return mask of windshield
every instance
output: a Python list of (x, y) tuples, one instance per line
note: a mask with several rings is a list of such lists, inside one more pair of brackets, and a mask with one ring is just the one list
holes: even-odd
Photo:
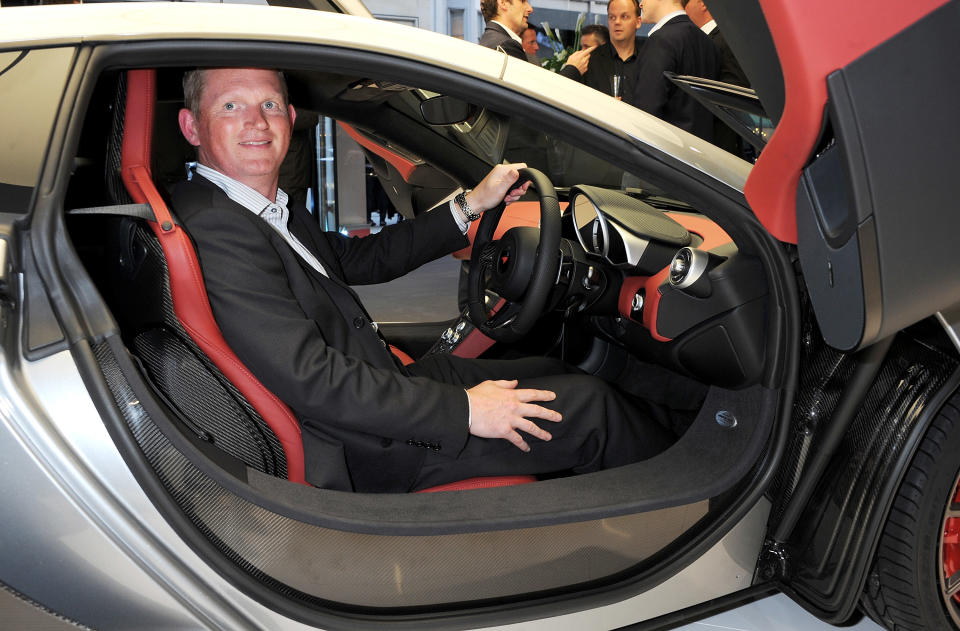
[[(557, 189), (563, 189), (580, 183), (616, 189), (647, 188), (642, 181), (618, 166), (555, 136), (551, 136), (529, 126), (517, 119), (491, 109), (453, 101), (460, 104), (466, 113), (462, 119), (433, 125), (432, 129), (467, 152), (489, 164), (501, 162), (522, 162), (547, 174)], [(420, 109), (423, 102), (450, 98), (425, 90), (403, 90), (391, 98), (391, 104), (413, 117), (420, 117)], [(460, 110), (451, 106), (445, 108), (437, 107), (445, 111), (456, 112)]]

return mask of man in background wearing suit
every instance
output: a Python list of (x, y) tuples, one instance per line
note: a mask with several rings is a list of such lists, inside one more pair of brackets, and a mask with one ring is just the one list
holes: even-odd
[(721, 32), (703, 0), (682, 0), (684, 9), (691, 21), (709, 37), (716, 47), (721, 57), (720, 73), (718, 79), (723, 82), (744, 87), (750, 87), (749, 81)]
[(642, 23), (653, 24), (637, 66), (637, 71), (631, 97), (626, 100), (637, 107), (707, 140), (713, 140), (713, 115), (664, 76), (665, 71), (715, 80), (719, 75), (719, 56), (714, 45), (704, 33), (694, 25), (684, 11), (680, 0), (642, 0), (640, 4)]
[(640, 460), (664, 450), (672, 437), (653, 417), (663, 408), (626, 399), (603, 382), (551, 358), (481, 361), (436, 354), (405, 367), (396, 362), (350, 284), (382, 283), (468, 244), (466, 229), (481, 211), (519, 199), (528, 185), (516, 187), (519, 165), (496, 165), (477, 186), (448, 203), (362, 239), (322, 231), (303, 206), (291, 204), (278, 183), (279, 167), (287, 151), (296, 112), (289, 103), (282, 73), (268, 69), (223, 68), (192, 71), (184, 76), (185, 107), (178, 112), (181, 132), (197, 149), (197, 168), (192, 178), (173, 189), (173, 206), (195, 244), (213, 314), (227, 342), (248, 369), (293, 410), (301, 425), (307, 482), (326, 488), (370, 492), (405, 492), (475, 476), (595, 471)]
[[(684, 9), (691, 21), (705, 33), (716, 46), (720, 59), (720, 71), (718, 79), (723, 82), (749, 88), (750, 84), (740, 65), (726, 41), (711, 14), (702, 0), (683, 0)], [(714, 144), (736, 155), (743, 157), (744, 153), (743, 141), (730, 127), (719, 119), (715, 117), (714, 124)]]
[[(521, 35), (528, 26), (528, 17), (534, 10), (527, 0), (481, 0), (481, 11), (486, 23), (486, 28), (479, 41), (480, 46), (502, 51), (515, 58), (527, 60), (527, 55), (523, 48)], [(567, 59), (559, 74), (578, 81), (587, 70), (592, 49), (574, 51)]]

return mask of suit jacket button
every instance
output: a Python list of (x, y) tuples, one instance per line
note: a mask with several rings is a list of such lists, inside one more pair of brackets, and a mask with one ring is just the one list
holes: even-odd
[(410, 446), (414, 446), (415, 445), (415, 441), (412, 439), (408, 439), (406, 442), (406, 444)]
[(359, 317), (354, 318), (353, 323), (355, 327), (355, 328), (359, 329), (363, 328), (364, 324), (364, 320), (363, 318), (358, 316)]

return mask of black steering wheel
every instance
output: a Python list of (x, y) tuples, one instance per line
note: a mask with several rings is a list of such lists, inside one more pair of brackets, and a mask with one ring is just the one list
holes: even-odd
[[(520, 172), (516, 187), (528, 179), (539, 197), (540, 215), (540, 228), (526, 227), (513, 227), (495, 242), (493, 236), (505, 208), (503, 203), (484, 213), (473, 244), (468, 279), (468, 313), (473, 324), (490, 338), (503, 342), (517, 341), (529, 331), (542, 312), (557, 277), (560, 261), (561, 211), (554, 186), (546, 175), (536, 169), (524, 168)], [(494, 306), (495, 313), (489, 314), (484, 302), (488, 288), (503, 298), (499, 306)]]

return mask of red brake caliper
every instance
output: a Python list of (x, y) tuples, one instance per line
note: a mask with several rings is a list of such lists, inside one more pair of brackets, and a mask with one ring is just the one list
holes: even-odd
[[(942, 543), (942, 550), (944, 577), (946, 579), (955, 575), (960, 569), (960, 517), (947, 517), (944, 522), (944, 529)], [(951, 499), (951, 506), (957, 506), (960, 502), (960, 484), (957, 485)], [(953, 599), (960, 603), (960, 594), (954, 594)]]

